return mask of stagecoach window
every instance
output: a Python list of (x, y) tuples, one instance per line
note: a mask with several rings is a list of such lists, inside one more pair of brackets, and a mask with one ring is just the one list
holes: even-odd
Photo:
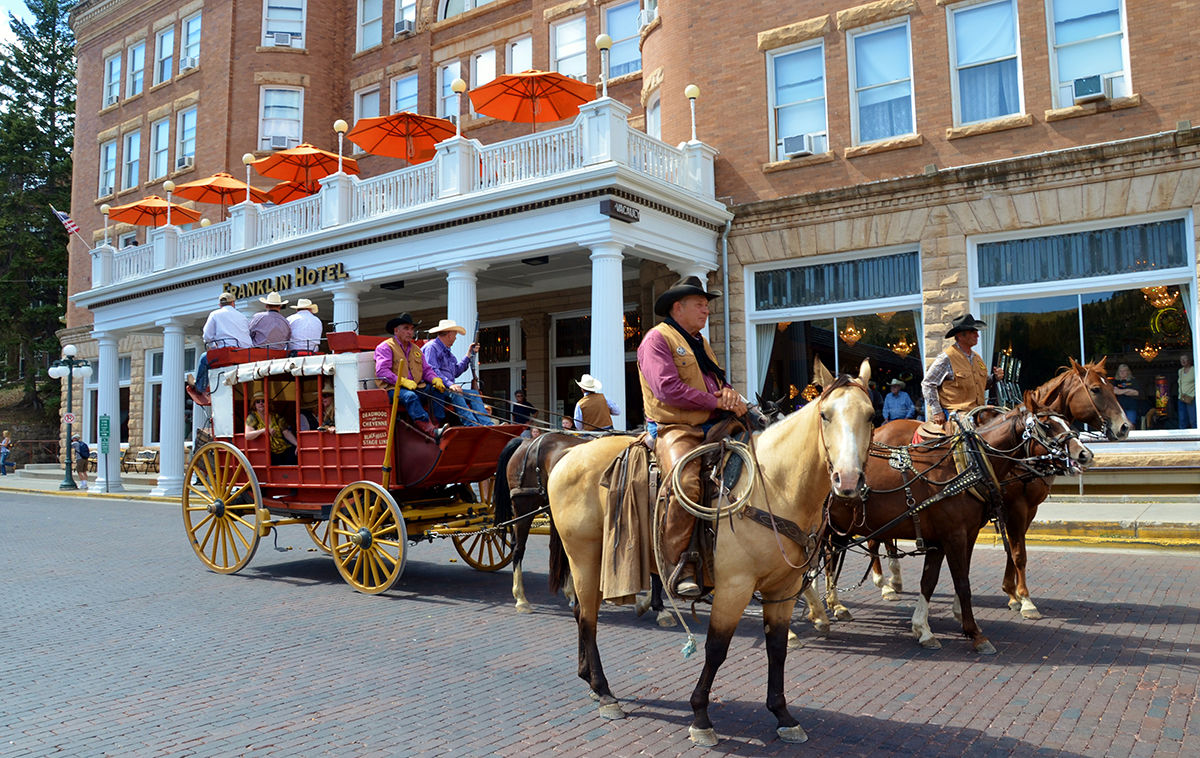
[(920, 268), (917, 251), (838, 262), (759, 271), (755, 275), (755, 306), (760, 311), (858, 301), (917, 294), (921, 292)]

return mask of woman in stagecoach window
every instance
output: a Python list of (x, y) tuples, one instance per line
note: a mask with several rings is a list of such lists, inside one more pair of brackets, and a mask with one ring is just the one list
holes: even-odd
[(276, 413), (266, 414), (264, 394), (257, 391), (253, 396), (253, 409), (245, 420), (246, 431), (245, 436), (248, 442), (265, 434), (269, 435), (270, 454), (272, 465), (297, 465), (296, 447), (297, 443), (296, 437), (281, 416)]
[(1121, 363), (1118, 367), (1115, 375), (1112, 379), (1114, 392), (1132, 427), (1137, 428), (1139, 401), (1140, 393), (1135, 384), (1132, 373), (1128, 364)]

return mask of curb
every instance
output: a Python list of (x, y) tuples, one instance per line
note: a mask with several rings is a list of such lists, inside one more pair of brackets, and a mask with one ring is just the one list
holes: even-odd
[[(1033, 524), (1026, 535), (1026, 545), (1053, 545), (1064, 546), (1075, 545), (1095, 547), (1133, 547), (1175, 549), (1200, 549), (1200, 529), (1190, 524), (1157, 525), (1143, 528), (1100, 523), (1061, 522)], [(980, 533), (976, 543), (1003, 548), (1003, 543), (994, 530), (986, 527)]]
[(27, 494), (67, 497), (102, 498), (149, 501), (156, 502), (180, 503), (180, 497), (155, 496), (147, 494), (125, 492), (115, 493), (93, 493), (89, 491), (52, 490), (14, 487), (0, 487), (0, 492), (9, 492)]

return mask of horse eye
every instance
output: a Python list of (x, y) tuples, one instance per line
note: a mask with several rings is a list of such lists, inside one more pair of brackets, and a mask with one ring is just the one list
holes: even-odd
[(1102, 388), (1098, 387), (1092, 387), (1090, 391), (1094, 394), (1100, 394)]
[(829, 423), (830, 420), (826, 413), (822, 412), (821, 414), (820, 412), (820, 418), (823, 423)]

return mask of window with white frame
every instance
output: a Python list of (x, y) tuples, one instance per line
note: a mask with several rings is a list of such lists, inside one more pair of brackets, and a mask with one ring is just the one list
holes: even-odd
[(182, 21), (181, 57), (181, 69), (195, 67), (199, 61), (201, 38), (201, 13), (198, 12)]
[(518, 73), (532, 69), (532, 39), (530, 35), (509, 41), (506, 47), (505, 71), (509, 74)]
[(661, 126), (661, 98), (660, 91), (655, 90), (650, 96), (647, 102), (645, 120), (645, 128), (648, 135), (657, 139), (662, 139)]
[(850, 32), (849, 38), (852, 120), (852, 133), (856, 145), (914, 133), (915, 116), (912, 87), (909, 20), (905, 18), (901, 23)]
[(1014, 0), (1000, 0), (959, 6), (948, 9), (952, 74), (951, 79), (955, 124), (965, 124), (989, 120), (1022, 112), (1020, 85), (1016, 9)]
[(768, 93), (770, 97), (771, 119), (772, 156), (774, 160), (783, 160), (800, 154), (823, 153), (828, 151), (824, 50), (823, 42), (819, 40), (798, 49), (792, 48), (768, 53)]
[(302, 47), (306, 20), (306, 0), (264, 0), (263, 33), (266, 46)]
[(551, 70), (586, 82), (587, 63), (586, 22), (583, 14), (552, 25), (550, 31)]
[(170, 140), (170, 120), (165, 118), (151, 124), (150, 131), (150, 161), (148, 175), (148, 179), (153, 180), (167, 175), (170, 170), (169, 156)]
[(605, 8), (603, 13), (604, 31), (612, 38), (613, 43), (608, 55), (609, 77), (618, 77), (641, 69), (639, 24), (640, 6), (639, 0), (631, 2), (611, 5)]
[(378, 84), (370, 87), (360, 90), (355, 93), (355, 121), (365, 118), (372, 118), (380, 116), (380, 88)]
[(453, 81), (461, 76), (461, 66), (459, 61), (453, 61), (438, 67), (438, 93), (437, 115), (455, 121), (459, 116), (458, 97), (451, 88)]
[(140, 130), (127, 133), (124, 137), (123, 155), (122, 189), (130, 189), (138, 186), (140, 182)]
[(105, 59), (104, 68), (103, 108), (117, 103), (120, 95), (122, 54), (118, 53)]
[(135, 231), (123, 233), (117, 237), (117, 249), (123, 249), (127, 247), (134, 247), (138, 245), (138, 233)]
[(128, 48), (128, 69), (126, 87), (126, 98), (142, 93), (144, 85), (145, 53), (145, 42), (141, 41)]
[(115, 190), (115, 185), (117, 165), (117, 144), (115, 139), (102, 144), (100, 147), (98, 197), (112, 194)]
[[(164, 383), (164, 353), (162, 349), (147, 351), (145, 358), (145, 384), (143, 438), (143, 444), (154, 445), (161, 443), (160, 432), (162, 416), (162, 394)], [(183, 375), (178, 379), (184, 379), (195, 370), (197, 351), (195, 347), (186, 347), (184, 353), (184, 364)], [(185, 429), (191, 429), (190, 417), (192, 409), (190, 400), (185, 400)]]
[(357, 51), (366, 50), (382, 43), (382, 0), (358, 0), (357, 25), (358, 34), (357, 39)]
[(197, 111), (196, 107), (191, 107), (179, 113), (176, 131), (176, 168), (184, 168), (185, 160), (189, 158), (194, 160), (196, 145)]
[(418, 112), (418, 75), (414, 73), (404, 76), (398, 77), (392, 81), (392, 112), (396, 113), (405, 111), (414, 113)]
[(443, 0), (438, 18), (443, 19), (450, 18), (475, 8), (483, 6), (494, 0)]
[(172, 77), (174, 68), (174, 27), (169, 27), (159, 32), (156, 37), (155, 70), (154, 84), (158, 84), (167, 81)]
[(510, 406), (514, 393), (522, 388), (526, 365), (524, 350), (524, 334), (518, 318), (500, 322), (484, 323), (480, 325), (477, 338), (480, 345), (478, 357), (480, 387), (486, 395), (504, 401), (493, 406), (493, 413), (500, 419), (511, 419)]
[(416, 18), (416, 0), (396, 0), (395, 7), (395, 33), (399, 34), (414, 30)]
[(303, 90), (299, 88), (281, 87), (263, 87), (261, 93), (260, 144), (263, 149), (269, 149), (295, 146), (301, 142)]
[(1052, 42), (1051, 69), (1054, 78), (1056, 105), (1061, 108), (1074, 104), (1073, 80), (1095, 76), (1101, 76), (1103, 91), (1113, 97), (1124, 97), (1130, 94), (1128, 67), (1129, 56), (1125, 31), (1124, 0), (1048, 0), (1050, 34)]
[[(495, 48), (474, 53), (471, 57), (471, 72), (470, 87), (475, 88), (488, 83), (496, 78), (496, 53)], [(476, 115), (473, 106), (467, 97), (467, 99), (471, 114)]]

